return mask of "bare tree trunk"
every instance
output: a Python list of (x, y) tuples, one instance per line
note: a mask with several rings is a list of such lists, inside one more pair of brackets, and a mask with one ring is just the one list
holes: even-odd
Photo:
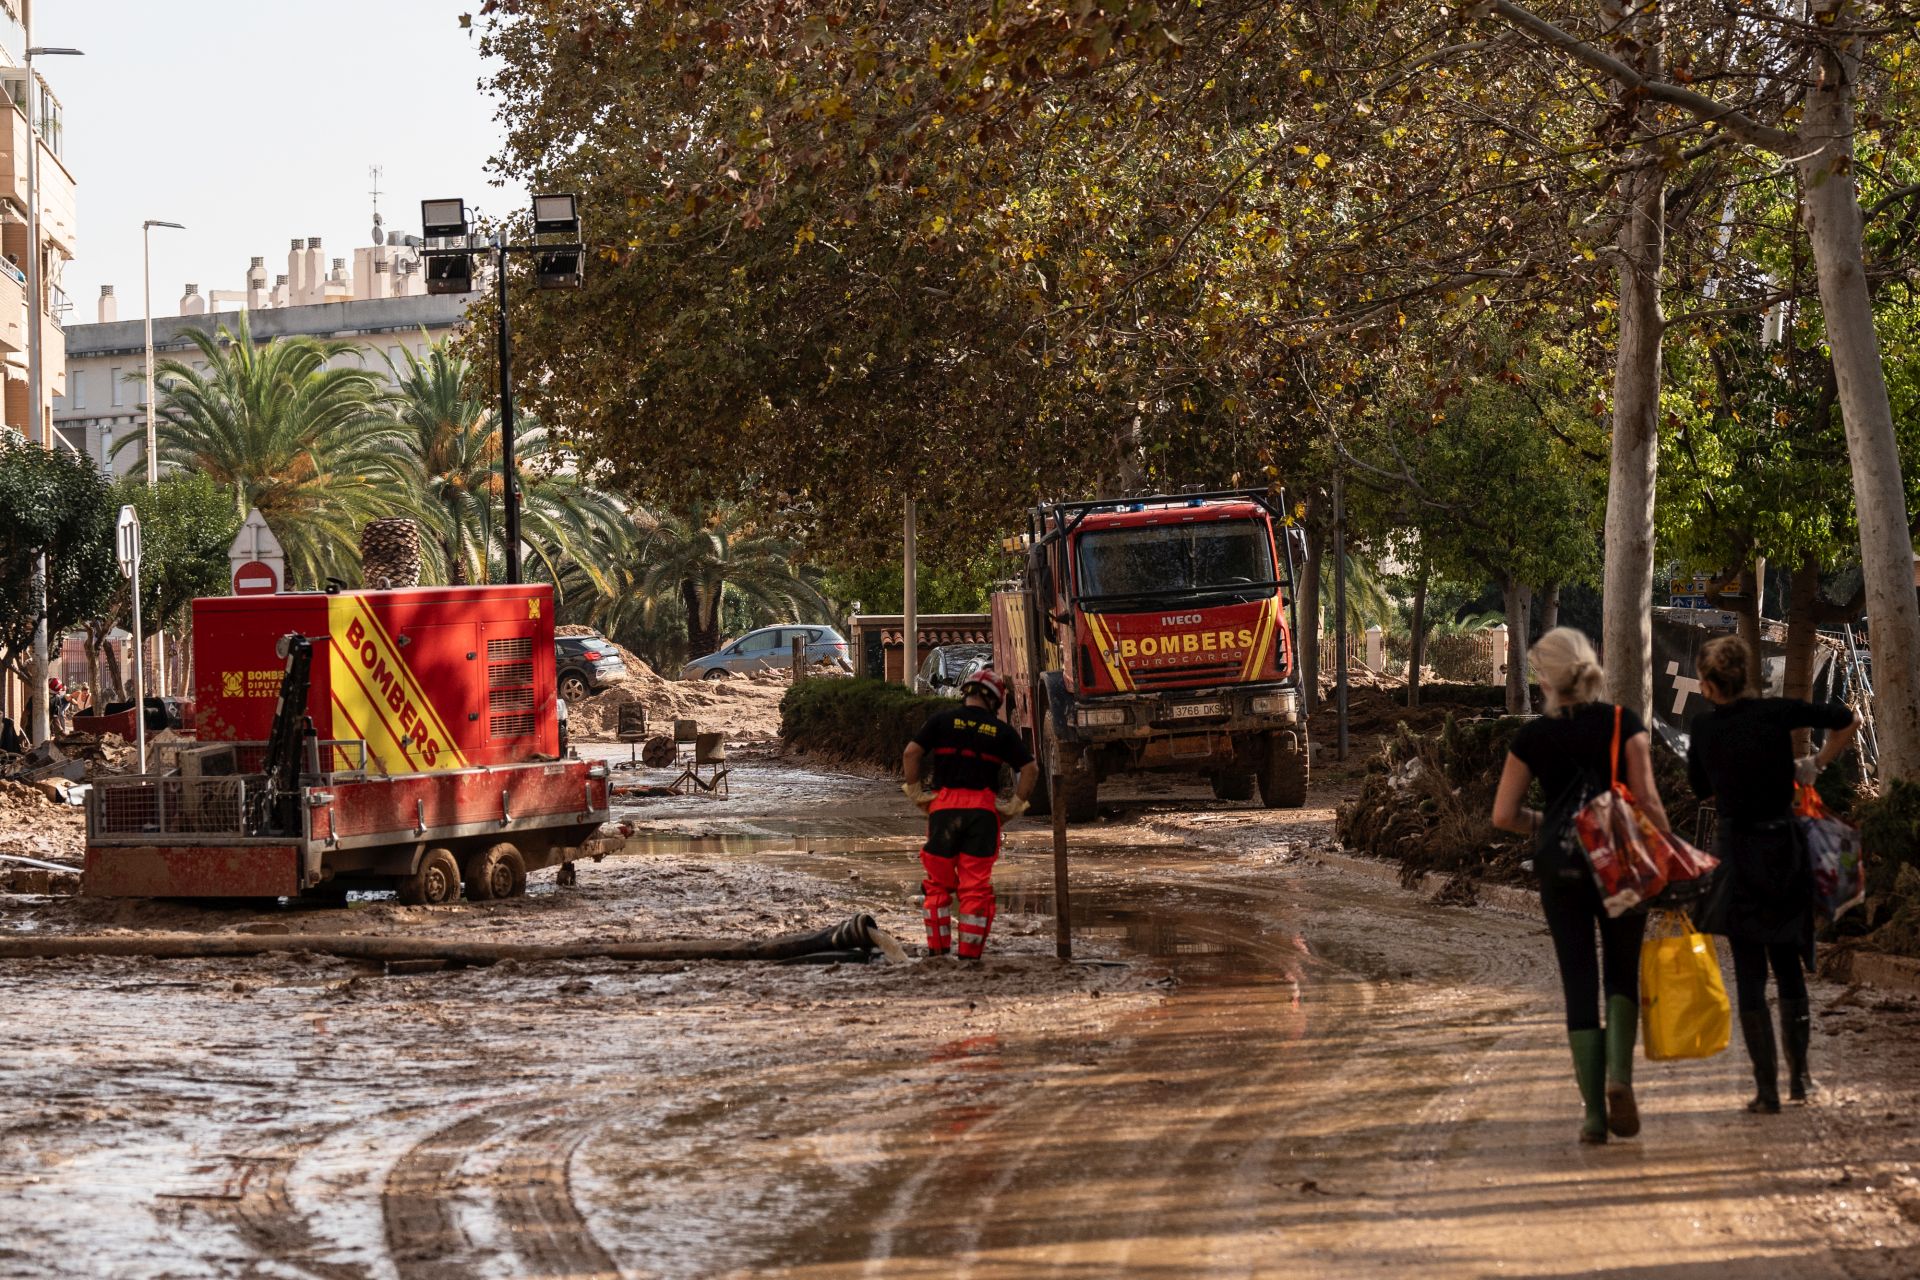
[[(1820, 572), (1819, 563), (1809, 554), (1793, 571), (1786, 611), (1786, 634), (1783, 693), (1788, 698), (1807, 699), (1812, 691), (1813, 661), (1817, 646), (1817, 613)], [(1802, 756), (1808, 750), (1811, 730), (1801, 729), (1794, 732), (1795, 753)]]
[(86, 626), (86, 638), (84, 646), (87, 660), (88, 680), (88, 688), (97, 700), (101, 696), (100, 671), (100, 650), (104, 633), (103, 624), (89, 622)]
[(1431, 576), (1430, 562), (1423, 549), (1420, 555), (1412, 604), (1407, 703), (1408, 708), (1418, 708), (1422, 667), (1425, 654), (1425, 604)]
[(1853, 175), (1854, 93), (1859, 66), (1857, 51), (1846, 46), (1822, 50), (1821, 82), (1806, 95), (1801, 135), (1811, 152), (1796, 164), (1803, 192), (1804, 218), (1815, 258), (1825, 326), (1843, 414), (1856, 499), (1876, 693), (1874, 710), (1882, 770), (1889, 779), (1920, 780), (1920, 614), (1913, 580), (1913, 550), (1902, 473), (1863, 261), (1862, 217)]
[(1506, 710), (1511, 714), (1523, 714), (1529, 710), (1527, 656), (1531, 599), (1531, 589), (1511, 577), (1503, 578), (1502, 586), (1507, 628)]
[[(130, 696), (125, 687), (117, 652), (111, 643), (103, 643), (103, 649), (111, 690), (111, 700), (116, 702), (124, 700)], [(96, 704), (104, 709), (104, 705), (109, 699), (102, 691), (96, 690)]]
[[(1652, 639), (1651, 616), (1662, 330), (1661, 293), (1664, 252), (1664, 172), (1657, 142), (1640, 146), (1640, 163), (1621, 178), (1622, 217), (1618, 238), (1619, 337), (1614, 380), (1613, 431), (1605, 534), (1602, 647), (1611, 699), (1647, 719), (1652, 703)], [(1662, 62), (1660, 17), (1656, 4), (1638, 0), (1601, 0), (1602, 20), (1616, 35), (1616, 55), (1643, 75), (1658, 75)], [(1629, 111), (1631, 123), (1638, 125), (1638, 111)]]
[(1307, 712), (1318, 709), (1321, 662), (1321, 631), (1320, 602), (1322, 563), (1325, 543), (1324, 533), (1314, 520), (1317, 498), (1311, 494), (1308, 499), (1305, 525), (1306, 553), (1299, 593), (1299, 626), (1302, 633), (1297, 639), (1301, 656), (1301, 672)]
[(1541, 626), (1542, 633), (1553, 629), (1559, 625), (1559, 617), (1561, 588), (1559, 584), (1553, 584), (1546, 588), (1542, 597)]

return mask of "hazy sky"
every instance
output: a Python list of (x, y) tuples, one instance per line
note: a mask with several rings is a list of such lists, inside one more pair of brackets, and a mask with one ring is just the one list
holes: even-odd
[(490, 99), (478, 90), (477, 36), (458, 27), (458, 14), (480, 7), (474, 0), (36, 0), (34, 44), (79, 47), (84, 57), (46, 57), (35, 62), (64, 105), (66, 162), (77, 183), (79, 252), (64, 274), (74, 322), (92, 322), (100, 284), (115, 284), (123, 320), (141, 314), (141, 222), (151, 218), (185, 223), (187, 231), (153, 230), (153, 313), (173, 315), (187, 280), (209, 289), (240, 289), (250, 256), (265, 255), (269, 277), (284, 272), (290, 238), (320, 235), (328, 261), (370, 241), (372, 165), (383, 166), (381, 208), (389, 228), (417, 234), (422, 197), (465, 196), (470, 206), (499, 209), (525, 200), (487, 185), (483, 168), (498, 138)]

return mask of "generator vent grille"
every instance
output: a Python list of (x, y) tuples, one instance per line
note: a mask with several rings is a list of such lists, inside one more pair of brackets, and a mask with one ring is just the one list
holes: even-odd
[(489, 663), (515, 659), (531, 659), (533, 651), (531, 637), (491, 639), (488, 642), (488, 659)]
[(535, 730), (534, 706), (533, 639), (525, 636), (489, 639), (487, 645), (488, 723), (490, 737), (494, 739), (511, 738), (531, 735)]
[(510, 686), (532, 686), (532, 665), (530, 661), (514, 661), (489, 665), (488, 681), (490, 688), (498, 688)]
[(490, 736), (497, 738), (521, 736), (531, 734), (534, 730), (534, 717), (531, 711), (505, 715), (494, 715), (490, 717)]

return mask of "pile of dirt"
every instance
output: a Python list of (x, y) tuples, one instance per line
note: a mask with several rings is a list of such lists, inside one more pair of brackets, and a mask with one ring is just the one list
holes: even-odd
[(668, 681), (638, 659), (628, 657), (628, 675), (599, 694), (569, 706), (569, 734), (580, 742), (615, 742), (622, 708), (637, 703), (646, 708), (649, 732), (671, 733), (674, 719), (695, 719), (703, 731), (718, 731), (737, 741), (777, 740), (780, 724), (780, 701), (792, 684), (791, 672), (781, 670), (739, 674), (722, 680)]
[(55, 801), (36, 786), (0, 779), (0, 852), (46, 860), (78, 864), (84, 851), (85, 823), (83, 811), (75, 807)]

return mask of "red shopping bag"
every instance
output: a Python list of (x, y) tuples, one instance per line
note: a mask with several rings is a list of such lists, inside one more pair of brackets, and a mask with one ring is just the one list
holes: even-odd
[(1621, 709), (1616, 707), (1610, 759), (1610, 782), (1608, 788), (1593, 795), (1575, 812), (1564, 839), (1574, 846), (1592, 872), (1605, 910), (1615, 917), (1648, 904), (1667, 890), (1670, 884), (1694, 881), (1717, 866), (1717, 859), (1673, 835), (1660, 831), (1641, 809), (1629, 787), (1619, 779), (1618, 765), (1621, 736)]

